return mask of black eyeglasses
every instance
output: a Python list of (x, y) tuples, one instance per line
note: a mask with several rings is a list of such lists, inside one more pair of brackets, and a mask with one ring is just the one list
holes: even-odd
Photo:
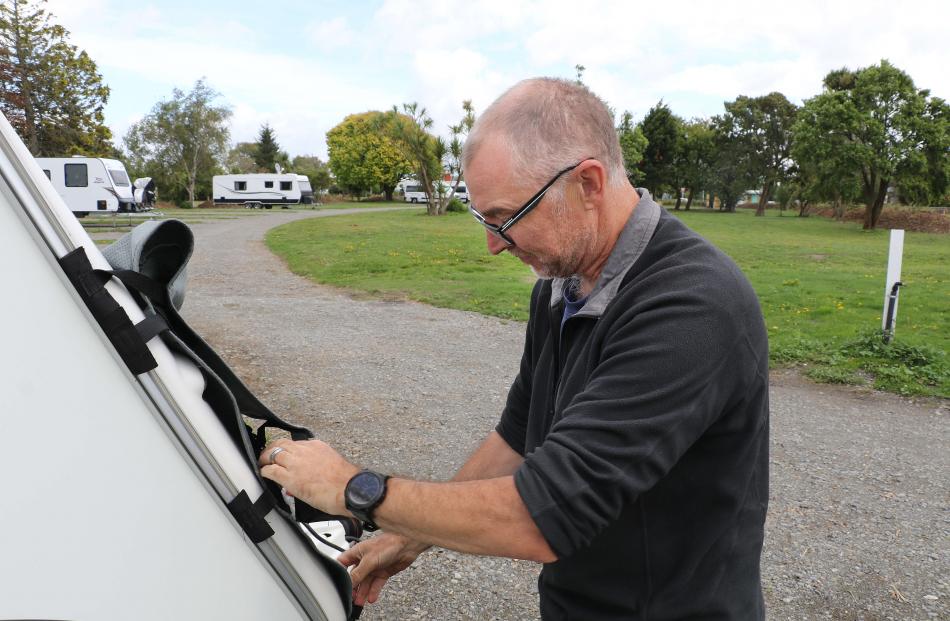
[(506, 231), (529, 213), (532, 209), (538, 205), (546, 193), (550, 188), (560, 177), (576, 168), (581, 164), (591, 158), (586, 158), (579, 162), (560, 171), (549, 181), (530, 199), (509, 218), (499, 225), (494, 225), (487, 222), (482, 214), (475, 210), (473, 205), (469, 205), (469, 210), (478, 222), (487, 230), (511, 246), (515, 245), (514, 241), (506, 235)]

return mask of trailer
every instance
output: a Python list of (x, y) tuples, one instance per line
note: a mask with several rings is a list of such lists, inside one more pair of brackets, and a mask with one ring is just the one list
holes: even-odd
[[(252, 449), (236, 398), (221, 392), (224, 364), (209, 347), (184, 346), (185, 329), (168, 330), (181, 317), (170, 311), (157, 316), (148, 296), (129, 283), (130, 273), (148, 282), (178, 282), (191, 253), (187, 226), (177, 221), (147, 222), (132, 230), (130, 240), (104, 252), (131, 256), (140, 271), (118, 273), (91, 239), (43, 173), (55, 167), (40, 168), (4, 116), (0, 117), (0, 288), (5, 292), (0, 310), (0, 373), (4, 378), (0, 426), (15, 433), (16, 441), (7, 442), (0, 482), (5, 494), (0, 535), (0, 619), (95, 619), (105, 621), (183, 619), (294, 619), (342, 621), (358, 613), (349, 596), (352, 586), (333, 549), (318, 543), (316, 536), (333, 537), (341, 550), (350, 544), (329, 528), (314, 530), (280, 507), (248, 456)], [(157, 234), (138, 239), (136, 230)]]
[[(241, 204), (249, 208), (270, 208), (275, 205), (285, 206), (300, 203), (302, 196), (302, 176), (305, 181), (306, 176), (283, 172), (279, 173), (232, 174), (214, 176), (212, 181), (213, 203), (218, 204)], [(309, 181), (305, 184), (309, 190)]]
[(81, 156), (65, 157), (35, 158), (47, 178), (72, 212), (78, 217), (83, 217), (92, 212), (121, 212), (137, 210), (131, 182), (123, 163), (117, 160)]

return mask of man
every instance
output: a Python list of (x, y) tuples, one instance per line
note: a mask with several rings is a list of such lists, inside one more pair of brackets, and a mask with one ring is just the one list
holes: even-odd
[(344, 553), (339, 560), (352, 568), (355, 603), (374, 602), (387, 578), (410, 565), (423, 550), (433, 545), (471, 553), (529, 559), (544, 563), (539, 580), (541, 614), (547, 619), (763, 619), (759, 566), (768, 493), (768, 397), (766, 333), (755, 293), (732, 261), (659, 207), (645, 190), (635, 190), (628, 181), (608, 108), (583, 86), (562, 80), (536, 79), (517, 84), (488, 108), (472, 129), (462, 158), (474, 216), (485, 228), (490, 252), (508, 251), (530, 266), (540, 278), (533, 291), (523, 357), (499, 423), (450, 483), (432, 483), (363, 473), (322, 442), (277, 441), (261, 454), (262, 473), (298, 497), (330, 513), (353, 514), (376, 523), (384, 532)]

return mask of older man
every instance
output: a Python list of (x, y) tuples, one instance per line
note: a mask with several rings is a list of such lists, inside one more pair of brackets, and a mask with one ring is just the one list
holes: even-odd
[(735, 263), (628, 183), (611, 115), (603, 102), (582, 86), (561, 80), (533, 79), (515, 85), (482, 114), (465, 144), (464, 167), (475, 218), (485, 227), (488, 249), (494, 254), (508, 251), (530, 266), (540, 278), (533, 291), (523, 357), (499, 423), (450, 483), (421, 482), (359, 470), (322, 442), (278, 441), (261, 455), (262, 472), (295, 495), (331, 513), (352, 513), (385, 531), (340, 556), (341, 562), (352, 567), (356, 603), (374, 602), (387, 579), (411, 564), (427, 546), (440, 546), (464, 552), (534, 560), (544, 564), (539, 581), (541, 614), (544, 619), (763, 619), (759, 566), (768, 493), (768, 411), (767, 338), (756, 296)]

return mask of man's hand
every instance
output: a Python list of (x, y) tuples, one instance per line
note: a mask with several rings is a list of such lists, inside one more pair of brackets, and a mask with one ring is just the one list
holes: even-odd
[(389, 578), (409, 567), (422, 552), (430, 547), (397, 534), (382, 533), (376, 537), (359, 543), (339, 556), (337, 560), (346, 567), (353, 566), (350, 574), (353, 585), (353, 599), (355, 604), (360, 606), (377, 601), (383, 587)]
[[(296, 442), (286, 439), (281, 439), (269, 444), (260, 455), (259, 462), (262, 476), (274, 481), (284, 488), (289, 494), (318, 509), (333, 515), (349, 515), (344, 503), (344, 490), (348, 480), (360, 470), (346, 460), (327, 444), (318, 440)], [(274, 454), (278, 446), (281, 450)]]

